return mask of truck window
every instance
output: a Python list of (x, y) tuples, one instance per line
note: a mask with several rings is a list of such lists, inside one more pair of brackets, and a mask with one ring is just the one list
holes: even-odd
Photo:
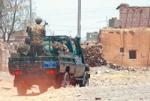
[(55, 54), (59, 54), (61, 52), (69, 52), (69, 49), (67, 45), (65, 40), (61, 41), (55, 40), (51, 41), (47, 40), (49, 41), (44, 41), (44, 49), (47, 55)]

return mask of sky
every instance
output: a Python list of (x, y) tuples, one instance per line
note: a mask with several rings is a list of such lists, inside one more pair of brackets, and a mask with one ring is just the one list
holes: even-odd
[[(60, 35), (66, 35), (74, 37), (77, 35), (77, 8), (78, 0), (33, 0), (33, 9), (35, 13), (36, 11), (37, 16), (42, 18), (50, 24), (47, 27), (47, 35), (53, 35), (51, 34)], [(83, 40), (85, 39), (87, 31), (88, 32), (99, 32), (100, 29), (108, 25), (108, 20), (112, 17), (118, 17), (119, 19), (119, 11), (115, 9), (122, 3), (127, 3), (132, 6), (150, 6), (150, 0), (81, 0), (82, 2), (82, 12), (81, 23), (82, 27), (81, 28), (82, 30), (81, 35)]]

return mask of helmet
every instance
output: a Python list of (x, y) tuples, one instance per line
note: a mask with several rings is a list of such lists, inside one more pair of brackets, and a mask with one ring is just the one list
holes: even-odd
[(38, 25), (39, 24), (42, 22), (42, 19), (40, 18), (36, 18), (35, 21)]

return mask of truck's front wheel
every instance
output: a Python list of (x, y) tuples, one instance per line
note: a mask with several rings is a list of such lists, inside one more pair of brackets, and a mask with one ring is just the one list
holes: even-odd
[(86, 72), (85, 72), (82, 78), (82, 80), (79, 80), (79, 86), (82, 87), (86, 87), (84, 86), (89, 85), (89, 81), (90, 75)]

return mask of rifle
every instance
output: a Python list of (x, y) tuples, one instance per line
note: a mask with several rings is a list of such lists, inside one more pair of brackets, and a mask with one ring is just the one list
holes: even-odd
[(49, 24), (45, 21), (44, 26), (43, 24), (44, 27)]

